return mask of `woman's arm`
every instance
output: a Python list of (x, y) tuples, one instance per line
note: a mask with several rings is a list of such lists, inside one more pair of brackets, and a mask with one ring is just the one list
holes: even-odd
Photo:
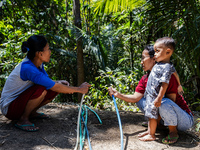
[(181, 95), (183, 95), (184, 92), (180, 82), (180, 80), (179, 76), (177, 72), (174, 72), (173, 75), (175, 76), (178, 83), (178, 93)]
[(86, 82), (83, 83), (78, 87), (69, 86), (61, 83), (55, 83), (55, 85), (50, 89), (53, 91), (60, 93), (70, 94), (75, 93), (80, 93), (84, 94), (88, 92), (88, 89), (91, 85)]
[(116, 97), (127, 102), (135, 103), (139, 101), (144, 95), (144, 94), (136, 92), (132, 95), (127, 95), (120, 93), (115, 89), (111, 87), (108, 88), (109, 94), (110, 96), (114, 95)]

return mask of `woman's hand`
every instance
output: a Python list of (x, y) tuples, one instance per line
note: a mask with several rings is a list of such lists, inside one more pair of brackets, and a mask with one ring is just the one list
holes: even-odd
[(122, 94), (115, 89), (111, 87), (108, 88), (109, 94), (112, 98), (112, 94), (113, 95), (117, 98), (118, 98), (127, 102), (136, 103), (144, 96), (144, 94), (137, 92), (136, 92), (132, 95), (130, 95)]
[(115, 89), (111, 87), (108, 88), (109, 94), (112, 98), (112, 96), (113, 94), (116, 98), (118, 96), (119, 92)]
[(184, 92), (182, 86), (180, 84), (178, 87), (178, 93), (179, 95), (183, 95)]

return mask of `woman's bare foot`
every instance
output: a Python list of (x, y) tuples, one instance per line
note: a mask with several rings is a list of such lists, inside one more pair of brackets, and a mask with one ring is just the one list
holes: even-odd
[(162, 142), (165, 144), (172, 144), (176, 143), (179, 137), (178, 133), (176, 132), (173, 132), (169, 133), (169, 135), (165, 138), (163, 138)]
[(140, 134), (139, 132), (138, 137), (144, 137), (144, 136), (149, 134), (149, 132), (147, 131), (141, 133)]
[(140, 138), (139, 139), (139, 140), (144, 141), (152, 141), (156, 140), (156, 139), (155, 135), (152, 135), (148, 134)]

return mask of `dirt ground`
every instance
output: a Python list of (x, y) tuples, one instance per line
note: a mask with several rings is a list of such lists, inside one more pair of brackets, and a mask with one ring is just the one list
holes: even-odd
[[(76, 131), (77, 125), (78, 107), (75, 105), (50, 103), (46, 106), (40, 109), (40, 111), (50, 116), (48, 119), (44, 119), (32, 120), (33, 123), (40, 127), (40, 130), (36, 132), (28, 132), (17, 129), (14, 125), (15, 122), (7, 119), (0, 113), (0, 150), (70, 150), (74, 149), (76, 142)], [(187, 150), (185, 149), (200, 150), (200, 139), (199, 141), (200, 134), (193, 132), (193, 130), (185, 132), (179, 132), (180, 137), (177, 143), (170, 145), (163, 144), (161, 141), (168, 134), (167, 130), (159, 130), (156, 132), (157, 140), (152, 142), (145, 142), (139, 141), (137, 135), (147, 129), (141, 125), (144, 120), (145, 122), (144, 116), (140, 113), (136, 113), (128, 111), (120, 111), (120, 115), (123, 129), (124, 146), (124, 150), (146, 150), (150, 149), (159, 150)], [(93, 150), (121, 150), (120, 133), (116, 112), (108, 111), (103, 111), (95, 110), (101, 119), (103, 124), (101, 125), (98, 120), (96, 116), (90, 110), (88, 116), (88, 127), (91, 144)], [(88, 142), (86, 139), (84, 149), (88, 150)]]

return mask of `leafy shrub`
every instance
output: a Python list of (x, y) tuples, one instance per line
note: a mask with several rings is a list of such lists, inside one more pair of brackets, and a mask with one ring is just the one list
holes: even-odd
[[(140, 78), (139, 78), (138, 74), (140, 74), (139, 70), (132, 71), (130, 70), (122, 70), (118, 69), (112, 70), (110, 68), (106, 68), (106, 69), (104, 72), (103, 70), (99, 70), (100, 75), (97, 77), (96, 78), (95, 83), (93, 83), (91, 89), (90, 89), (88, 94), (85, 98), (86, 100), (86, 104), (87, 104), (96, 108), (101, 109), (105, 109), (112, 110), (114, 109), (114, 105), (112, 99), (109, 95), (108, 91), (108, 87), (112, 86), (121, 93), (128, 94), (133, 94), (134, 90), (137, 85)], [(132, 110), (136, 111), (137, 108), (131, 104), (118, 99), (116, 99), (117, 104), (119, 109), (122, 110)]]

